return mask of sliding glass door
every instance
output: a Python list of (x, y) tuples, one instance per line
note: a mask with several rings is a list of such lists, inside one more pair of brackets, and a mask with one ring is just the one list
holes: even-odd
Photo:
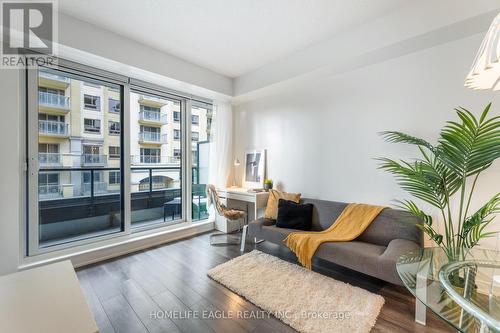
[[(131, 208), (131, 224), (133, 228), (143, 228), (180, 222), (183, 218), (182, 181), (182, 155), (176, 152), (181, 151), (183, 146), (182, 123), (181, 119), (183, 101), (159, 92), (154, 92), (146, 88), (139, 89), (137, 88), (130, 91), (130, 151), (131, 155), (130, 178)], [(174, 119), (174, 114), (179, 115)]]
[[(29, 251), (34, 253), (50, 248), (124, 231), (121, 175), (123, 160), (119, 157), (110, 158), (107, 153), (111, 147), (121, 153), (123, 133), (119, 131), (110, 131), (108, 124), (116, 124), (119, 129), (122, 122), (121, 102), (123, 98), (123, 85), (118, 82), (104, 79), (96, 75), (82, 75), (76, 72), (45, 68), (29, 72), (28, 111), (27, 115), (29, 171), (28, 177), (29, 199)], [(120, 101), (112, 111), (108, 108), (110, 100)]]

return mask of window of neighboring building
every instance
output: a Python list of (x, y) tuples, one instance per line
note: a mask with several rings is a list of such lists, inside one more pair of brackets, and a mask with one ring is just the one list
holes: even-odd
[(161, 150), (158, 148), (140, 148), (140, 162), (143, 163), (160, 163), (161, 161)]
[(84, 121), (84, 131), (88, 133), (100, 133), (101, 129), (101, 121), (98, 119), (93, 119), (85, 118)]
[[(102, 171), (96, 171), (92, 172), (94, 173), (93, 177), (94, 179), (94, 183), (101, 182), (102, 182)], [(91, 183), (91, 179), (92, 177), (91, 172), (84, 172), (83, 175), (83, 183), (89, 184)]]
[(173, 131), (174, 135), (174, 137), (173, 135), (174, 140), (180, 140), (181, 136), (181, 134), (180, 130), (174, 129)]
[(64, 90), (51, 88), (45, 87), (40, 87), (38, 88), (39, 92), (52, 94), (62, 96), (66, 95)]
[(120, 184), (120, 172), (118, 171), (109, 171), (109, 184), (112, 185)]
[(63, 115), (56, 115), (40, 113), (38, 115), (38, 119), (40, 120), (54, 122), (65, 122), (65, 116)]
[(193, 115), (191, 116), (192, 120), (192, 124), (194, 125), (198, 125), (199, 123), (199, 116), (197, 115)]
[(179, 122), (180, 120), (180, 112), (178, 111), (173, 111), (173, 118), (174, 122)]
[(181, 150), (179, 149), (174, 149), (173, 151), (173, 155), (175, 159), (180, 159), (181, 157)]
[(84, 108), (94, 110), (100, 110), (100, 98), (101, 97), (92, 95), (84, 94)]
[(119, 159), (120, 157), (120, 147), (116, 146), (109, 146), (108, 149), (109, 158), (112, 159)]
[(39, 176), (39, 185), (43, 186), (50, 185), (55, 185), (59, 184), (59, 173), (55, 172), (49, 172), (45, 173), (40, 173)]
[(109, 134), (112, 135), (119, 135), (121, 131), (121, 129), (120, 122), (113, 121), (109, 121)]
[(160, 108), (159, 107), (155, 107), (144, 105), (140, 105), (140, 111), (145, 111), (156, 112), (160, 112)]
[(108, 101), (109, 107), (109, 112), (120, 113), (121, 111), (121, 105), (120, 101), (111, 98), (110, 97)]
[(199, 141), (199, 134), (198, 132), (194, 132), (193, 130), (192, 135), (192, 141)]

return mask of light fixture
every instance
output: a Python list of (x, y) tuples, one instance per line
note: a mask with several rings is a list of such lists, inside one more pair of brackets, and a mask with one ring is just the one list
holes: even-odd
[(500, 90), (500, 14), (495, 17), (482, 43), (474, 61), (471, 69), (465, 80), (464, 86), (473, 89), (485, 89)]

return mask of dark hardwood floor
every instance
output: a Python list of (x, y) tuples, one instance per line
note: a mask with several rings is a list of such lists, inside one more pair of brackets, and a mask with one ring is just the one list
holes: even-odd
[[(296, 332), (275, 318), (206, 318), (207, 314), (217, 315), (245, 311), (259, 310), (256, 306), (207, 277), (206, 270), (240, 255), (238, 246), (213, 247), (209, 245), (209, 233), (197, 236), (78, 269), (77, 274), (83, 290), (101, 333), (173, 332), (193, 333), (198, 332), (221, 332), (225, 333), (240, 332)], [(338, 267), (331, 267), (320, 262), (321, 268), (316, 270), (331, 277), (366, 289), (379, 294), (385, 298), (386, 302), (379, 316), (373, 332), (453, 332), (448, 326), (428, 310), (428, 326), (422, 326), (413, 322), (414, 306), (414, 298), (402, 287), (396, 286)], [(258, 245), (258, 249), (293, 261), (293, 257), (275, 246), (264, 242)], [(254, 245), (249, 243), (246, 251), (251, 251)], [(178, 316), (168, 315), (169, 310)]]

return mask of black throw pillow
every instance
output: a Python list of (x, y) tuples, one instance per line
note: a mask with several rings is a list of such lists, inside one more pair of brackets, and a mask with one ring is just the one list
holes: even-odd
[(277, 227), (295, 229), (308, 231), (311, 230), (313, 208), (313, 204), (302, 204), (287, 200), (279, 199), (278, 206), (278, 212), (276, 224)]

